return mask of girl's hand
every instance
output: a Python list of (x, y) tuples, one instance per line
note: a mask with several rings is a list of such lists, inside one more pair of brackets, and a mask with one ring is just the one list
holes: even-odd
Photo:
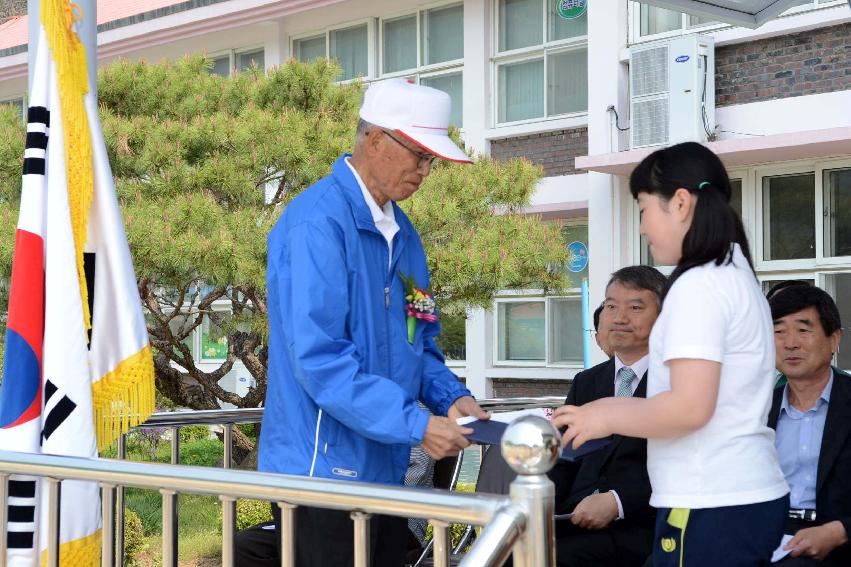
[(612, 434), (606, 419), (607, 410), (605, 400), (601, 399), (579, 406), (562, 406), (554, 411), (552, 422), (559, 429), (567, 427), (562, 437), (562, 446), (567, 447), (573, 440), (572, 449), (577, 449), (587, 441), (606, 437)]

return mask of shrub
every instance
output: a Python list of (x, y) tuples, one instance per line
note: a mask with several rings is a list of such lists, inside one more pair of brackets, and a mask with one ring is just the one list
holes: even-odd
[(180, 464), (196, 466), (215, 466), (223, 457), (224, 446), (217, 439), (203, 439), (188, 442), (180, 449)]
[(124, 520), (124, 561), (128, 566), (132, 566), (136, 564), (136, 556), (147, 547), (146, 544), (141, 520), (138, 514), (130, 509), (125, 509)]
[(192, 426), (185, 426), (180, 429), (180, 439), (181, 443), (185, 443), (193, 441), (208, 439), (210, 436), (209, 427), (205, 425), (194, 425)]
[[(238, 499), (236, 507), (236, 531), (243, 530), (255, 525), (272, 520), (271, 507), (268, 501), (244, 499)], [(222, 519), (221, 507), (219, 510), (219, 525), (221, 525)]]

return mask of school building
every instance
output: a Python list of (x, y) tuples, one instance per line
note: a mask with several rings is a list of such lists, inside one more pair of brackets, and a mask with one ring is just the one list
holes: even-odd
[[(767, 287), (774, 281), (793, 278), (811, 281), (833, 294), (844, 319), (851, 322), (851, 9), (847, 0), (805, 0), (755, 30), (626, 0), (563, 1), (557, 0), (103, 0), (98, 3), (98, 53), (100, 65), (118, 58), (175, 59), (187, 53), (207, 52), (214, 62), (212, 72), (224, 75), (255, 63), (268, 69), (292, 57), (308, 61), (320, 56), (338, 59), (344, 71), (343, 80), (403, 77), (449, 92), (454, 102), (454, 118), (468, 147), (497, 158), (525, 157), (543, 166), (545, 175), (527, 212), (559, 225), (574, 257), (571, 288), (565, 295), (547, 296), (535, 289), (505, 290), (495, 298), (491, 309), (471, 311), (466, 323), (466, 339), (451, 349), (453, 367), (477, 396), (561, 395), (582, 366), (580, 281), (588, 278), (591, 310), (601, 302), (609, 274), (624, 265), (653, 262), (638, 232), (638, 211), (628, 191), (628, 173), (653, 147), (690, 139), (703, 142), (721, 156), (734, 180), (734, 204), (742, 214), (760, 281)], [(14, 17), (0, 24), (0, 101), (25, 106), (27, 82), (26, 18)], [(208, 322), (194, 340), (197, 357), (214, 365), (223, 350)], [(235, 368), (222, 383), (235, 391), (248, 387), (245, 368)], [(836, 358), (839, 366), (851, 369), (851, 333), (846, 333)], [(593, 346), (593, 363), (605, 356)]]

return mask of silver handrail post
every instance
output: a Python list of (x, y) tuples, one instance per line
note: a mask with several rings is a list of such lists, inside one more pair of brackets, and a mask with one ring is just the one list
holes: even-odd
[(236, 520), (235, 515), (235, 507), (236, 499), (230, 496), (220, 495), (219, 497), (222, 503), (222, 567), (234, 567), (235, 561), (235, 545), (234, 536)]
[(60, 525), (60, 512), (61, 480), (49, 477), (44, 479), (47, 484), (48, 497), (47, 501), (48, 513), (47, 540), (47, 567), (59, 567)]
[(162, 499), (162, 559), (163, 567), (177, 567), (178, 543), (177, 508), (176, 509), (177, 497), (177, 493), (173, 490), (161, 489)]
[(233, 424), (227, 423), (224, 427), (224, 433), (223, 440), (224, 444), (223, 461), (223, 468), (230, 469), (232, 465), (233, 428)]
[(102, 542), (101, 563), (102, 567), (113, 567), (115, 557), (114, 553), (115, 529), (115, 486), (108, 483), (101, 483), (102, 493)]
[(7, 556), (7, 533), (8, 485), (9, 475), (0, 473), (0, 563), (5, 563)]
[(501, 441), (501, 453), (509, 465), (518, 475), (509, 488), (512, 502), (526, 512), (526, 525), (514, 547), (514, 566), (519, 567), (555, 567), (554, 486), (546, 474), (553, 466), (558, 458), (561, 447), (560, 435), (550, 422), (543, 418), (535, 416), (527, 416), (514, 421), (506, 430)]
[(354, 522), (354, 567), (368, 567), (370, 563), (370, 522), (371, 514), (357, 511), (352, 511), (351, 516)]
[(281, 567), (295, 567), (295, 514), (296, 506), (283, 502), (276, 503), (280, 509), (281, 516), (280, 525), (277, 526), (281, 547)]
[[(124, 487), (119, 485), (115, 491), (116, 502), (115, 527), (115, 564), (119, 567), (123, 567), (124, 563), (124, 544), (125, 496)], [(117, 459), (121, 460), (126, 460), (127, 438), (126, 434), (122, 433), (118, 439)]]
[(449, 567), (450, 561), (449, 523), (440, 521), (432, 520), (431, 522), (433, 529), (433, 557), (435, 567)]

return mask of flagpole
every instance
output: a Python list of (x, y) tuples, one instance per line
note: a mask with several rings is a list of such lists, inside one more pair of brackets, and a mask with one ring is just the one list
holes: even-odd
[(83, 18), (78, 23), (77, 33), (85, 49), (86, 55), (90, 89), (92, 95), (97, 101), (97, 0), (76, 0), (76, 4), (81, 8)]
[[(28, 0), (27, 6), (28, 22), (28, 46), (27, 50), (28, 56), (28, 91), (32, 91), (32, 84), (35, 67), (35, 61), (38, 44), (40, 25), (40, 0)], [(23, 113), (25, 118), (27, 113)]]
[[(77, 24), (77, 32), (86, 52), (89, 81), (93, 95), (97, 97), (97, 16), (96, 12), (97, 0), (77, 0), (76, 4), (80, 7), (84, 18)], [(31, 90), (40, 30), (40, 8), (41, 0), (28, 0), (27, 8), (28, 20), (28, 88)]]

